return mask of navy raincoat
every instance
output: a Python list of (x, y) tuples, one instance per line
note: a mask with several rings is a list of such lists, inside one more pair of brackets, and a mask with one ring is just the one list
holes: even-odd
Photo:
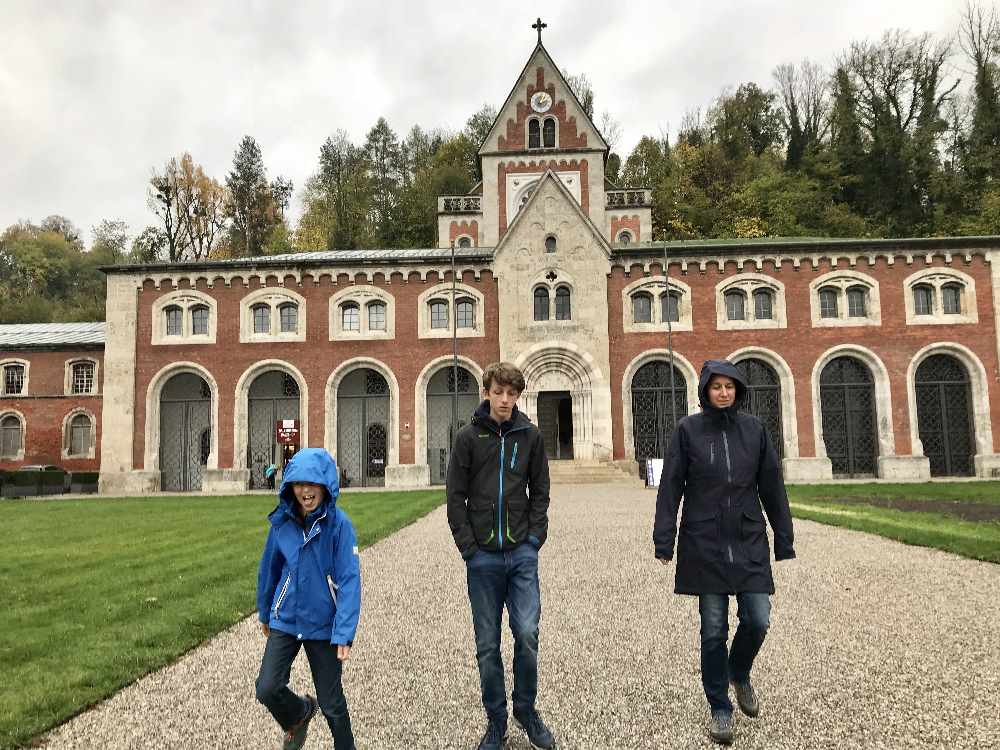
[[(270, 528), (259, 568), (257, 598), (259, 620), (273, 629), (287, 633), (301, 640), (324, 640), (335, 645), (352, 645), (360, 613), (361, 584), (358, 551), (354, 529), (347, 515), (336, 506), (339, 490), (338, 472), (333, 458), (323, 449), (307, 448), (299, 451), (285, 467), (277, 507), (269, 516)], [(301, 522), (292, 486), (293, 482), (308, 482), (326, 486), (327, 499)]]
[[(698, 393), (703, 412), (683, 418), (674, 431), (659, 484), (653, 538), (656, 558), (673, 559), (678, 512), (683, 497), (683, 510), (678, 538), (675, 592), (682, 594), (774, 593), (764, 512), (773, 530), (775, 560), (794, 558), (792, 520), (777, 455), (760, 420), (740, 410), (748, 392), (742, 373), (728, 361), (708, 360), (701, 371)], [(710, 405), (707, 390), (712, 375), (725, 375), (735, 380), (737, 396), (733, 405), (720, 410)]]

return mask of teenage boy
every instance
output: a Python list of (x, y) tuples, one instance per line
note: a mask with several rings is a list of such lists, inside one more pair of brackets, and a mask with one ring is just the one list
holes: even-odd
[(483, 703), (489, 721), (478, 750), (499, 750), (506, 740), (508, 719), (504, 673), (500, 650), (502, 610), (506, 604), (514, 643), (512, 704), (514, 718), (525, 731), (532, 747), (547, 750), (556, 747), (553, 736), (536, 710), (540, 595), (538, 575), (538, 552), (547, 537), (549, 494), (548, 464), (540, 432), (515, 406), (525, 384), (523, 374), (511, 363), (490, 364), (483, 376), (483, 398), (469, 425), (458, 431), (449, 464), (447, 483), (447, 518), (456, 544), (465, 561)]
[[(324, 449), (308, 448), (297, 452), (285, 466), (276, 509), (269, 516), (270, 528), (259, 568), (257, 602), (261, 629), (267, 641), (256, 685), (256, 696), (286, 732), (282, 750), (298, 750), (304, 745), (310, 721), (319, 707), (328, 721), (336, 750), (354, 750), (355, 745), (348, 708), (342, 686), (342, 664), (349, 657), (360, 614), (360, 573), (357, 543), (351, 520), (336, 505), (339, 489), (337, 465)], [(303, 645), (308, 659), (318, 700), (308, 695), (300, 697), (288, 688), (292, 662)]]

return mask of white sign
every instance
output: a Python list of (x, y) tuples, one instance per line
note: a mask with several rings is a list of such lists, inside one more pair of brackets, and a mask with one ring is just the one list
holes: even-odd
[(661, 475), (663, 468), (664, 460), (660, 458), (649, 458), (646, 462), (646, 482), (649, 487), (658, 486), (660, 481)]

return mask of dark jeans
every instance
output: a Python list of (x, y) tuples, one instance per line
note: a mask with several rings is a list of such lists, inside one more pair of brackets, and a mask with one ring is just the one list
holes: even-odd
[(730, 680), (738, 682), (747, 682), (755, 658), (763, 643), (769, 626), (770, 599), (767, 593), (740, 593), (736, 595), (738, 607), (737, 612), (739, 624), (730, 649), (727, 654), (729, 594), (704, 594), (699, 596), (699, 608), (701, 619), (701, 667), (703, 687), (712, 711), (725, 710), (732, 712), (733, 706), (728, 694)]
[(284, 731), (289, 730), (304, 718), (307, 708), (306, 701), (288, 688), (291, 667), (300, 647), (304, 646), (316, 690), (318, 704), (328, 723), (332, 733), (336, 750), (354, 750), (355, 746), (348, 709), (342, 686), (342, 664), (337, 657), (337, 648), (324, 641), (312, 640), (300, 641), (293, 636), (271, 628), (256, 684), (256, 699), (266, 707)]
[(541, 611), (538, 572), (538, 552), (530, 543), (523, 543), (508, 551), (494, 552), (479, 550), (467, 561), (468, 590), (471, 606), (483, 703), (489, 720), (503, 727), (507, 725), (507, 709), (504, 671), (500, 651), (502, 610), (506, 604), (514, 642), (512, 702), (515, 716), (534, 710), (537, 693), (537, 664), (539, 625)]

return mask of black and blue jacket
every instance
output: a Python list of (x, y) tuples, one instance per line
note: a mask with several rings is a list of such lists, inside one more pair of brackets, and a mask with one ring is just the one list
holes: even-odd
[(490, 417), (489, 400), (481, 402), (470, 423), (458, 432), (449, 462), (447, 482), (447, 517), (456, 545), (463, 557), (467, 559), (479, 548), (491, 551), (508, 549), (527, 541), (539, 549), (547, 537), (549, 496), (549, 470), (542, 437), (536, 426), (514, 406), (510, 420), (499, 425)]

